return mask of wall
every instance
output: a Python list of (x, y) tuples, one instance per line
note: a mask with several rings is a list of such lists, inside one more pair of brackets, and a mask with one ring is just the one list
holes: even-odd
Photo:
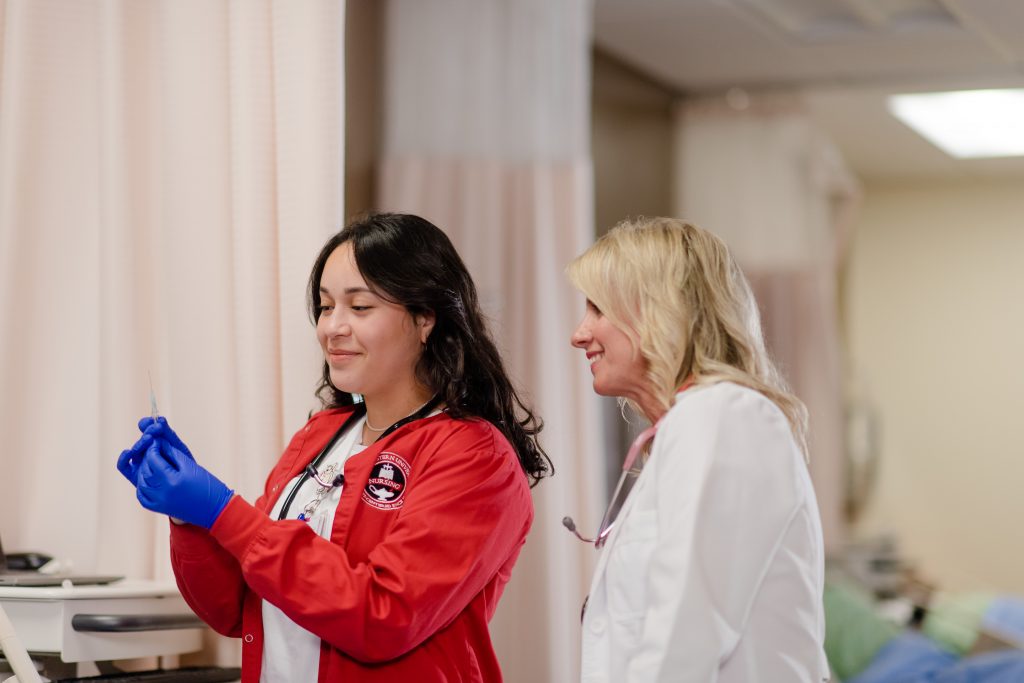
[(383, 31), (382, 4), (377, 0), (346, 0), (345, 51), (345, 174), (344, 183), (346, 223), (357, 215), (373, 210), (376, 206), (376, 179), (378, 168), (381, 110), (381, 66), (383, 50)]
[(672, 114), (673, 92), (599, 51), (595, 51), (592, 69), (592, 150), (595, 180), (595, 220), (598, 232), (602, 233), (624, 218), (639, 215), (669, 215), (672, 209), (671, 192), (673, 118)]
[(890, 530), (896, 533), (907, 555), (918, 563), (921, 572), (942, 587), (957, 590), (986, 588), (1024, 593), (1024, 552), (1020, 545), (1021, 521), (1024, 517), (1024, 432), (1021, 351), (1024, 347), (1024, 181), (1017, 179), (868, 187), (852, 246), (845, 287), (846, 326), (852, 379), (877, 410), (881, 428), (879, 483), (854, 530), (859, 537)]
[[(641, 215), (672, 215), (673, 133), (673, 103), (677, 95), (673, 91), (600, 51), (594, 50), (592, 66), (592, 107), (591, 152), (593, 160), (595, 197), (595, 224), (598, 236), (626, 217)], [(610, 460), (607, 464), (606, 479), (610, 494), (619, 477), (623, 459), (637, 427), (630, 428), (624, 423), (616, 399), (602, 399), (604, 439), (613, 445), (609, 450)]]

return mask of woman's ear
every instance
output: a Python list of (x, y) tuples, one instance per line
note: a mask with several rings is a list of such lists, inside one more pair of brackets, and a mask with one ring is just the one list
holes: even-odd
[(421, 344), (425, 345), (431, 333), (436, 321), (436, 314), (432, 311), (427, 312), (416, 316), (415, 321), (419, 331), (419, 335)]

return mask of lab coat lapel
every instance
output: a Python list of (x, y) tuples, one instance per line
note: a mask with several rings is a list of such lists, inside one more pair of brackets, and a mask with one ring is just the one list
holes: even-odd
[(625, 520), (635, 504), (643, 482), (643, 471), (639, 479), (634, 485), (616, 519), (613, 530), (609, 535), (605, 544), (600, 551), (599, 557), (590, 588), (590, 594), (593, 595), (603, 579), (611, 549), (614, 545), (622, 529)]

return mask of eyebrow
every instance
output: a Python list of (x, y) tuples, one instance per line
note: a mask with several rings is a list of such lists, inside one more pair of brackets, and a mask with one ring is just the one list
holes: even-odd
[[(343, 294), (349, 295), (347, 294), (366, 293), (374, 294), (376, 293), (366, 287), (350, 287), (343, 290)], [(330, 292), (326, 288), (321, 286), (318, 291), (322, 294), (330, 295)]]

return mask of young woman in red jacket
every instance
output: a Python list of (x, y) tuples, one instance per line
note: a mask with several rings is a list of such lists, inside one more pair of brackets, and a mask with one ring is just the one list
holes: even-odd
[(309, 282), (309, 308), (325, 358), (318, 394), (325, 406), (297, 433), (267, 479), (263, 495), (250, 504), (201, 466), (163, 419), (139, 421), (144, 436), (119, 458), (118, 467), (135, 486), (143, 507), (171, 516), (171, 556), (180, 591), (194, 610), (217, 632), (242, 639), (242, 682), (378, 681), (382, 682), (501, 681), (487, 626), (532, 522), (530, 485), (549, 473), (549, 462), (536, 440), (541, 424), (516, 393), (484, 323), (472, 278), (448, 238), (430, 222), (412, 215), (379, 214), (357, 221), (330, 239), (316, 259)]

